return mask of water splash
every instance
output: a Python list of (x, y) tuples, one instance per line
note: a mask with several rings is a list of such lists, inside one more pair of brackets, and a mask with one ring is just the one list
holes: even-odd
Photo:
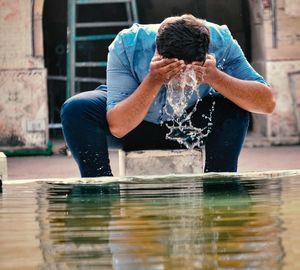
[[(171, 121), (171, 124), (166, 124), (170, 131), (166, 135), (166, 139), (175, 141), (189, 149), (200, 148), (203, 144), (203, 138), (207, 137), (211, 131), (212, 125), (212, 119), (215, 103), (213, 103), (212, 108), (209, 110), (208, 115), (203, 114), (201, 118), (207, 120), (207, 126), (202, 128), (195, 127), (192, 122), (192, 115), (196, 112), (198, 103), (202, 100), (199, 91), (199, 85), (197, 81), (196, 74), (192, 67), (189, 67), (176, 78), (172, 80), (167, 84), (166, 101), (166, 106), (164, 106), (164, 113), (168, 116)], [(188, 102), (193, 96), (196, 96), (196, 102), (191, 110), (187, 108)]]

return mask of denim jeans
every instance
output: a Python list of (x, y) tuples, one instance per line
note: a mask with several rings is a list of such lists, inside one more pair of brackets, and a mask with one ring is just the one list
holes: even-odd
[[(110, 165), (108, 151), (107, 136), (109, 132), (106, 116), (106, 92), (100, 89), (81, 93), (69, 98), (64, 104), (61, 110), (61, 118), (65, 140), (73, 156), (79, 167), (82, 178), (83, 177), (112, 176)], [(205, 172), (237, 172), (238, 159), (249, 124), (249, 112), (242, 109), (221, 95), (217, 93), (216, 94), (207, 96), (200, 101), (192, 119), (194, 125), (199, 127), (207, 125), (207, 123), (201, 114), (208, 114), (213, 102), (215, 101), (215, 108), (213, 113), (212, 128), (211, 133), (204, 139), (205, 151)], [(120, 140), (125, 150), (166, 149), (173, 149), (182, 148), (182, 146), (173, 141), (164, 138), (168, 130), (165, 124), (158, 125), (144, 121), (133, 130)]]

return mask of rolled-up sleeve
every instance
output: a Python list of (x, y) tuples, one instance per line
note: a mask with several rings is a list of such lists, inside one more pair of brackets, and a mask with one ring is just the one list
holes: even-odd
[(125, 49), (122, 40), (122, 38), (119, 34), (109, 48), (107, 68), (107, 111), (111, 110), (115, 105), (123, 100), (133, 93), (138, 86), (138, 83), (133, 76), (131, 71), (129, 62), (127, 58)]
[(224, 66), (224, 72), (236, 78), (243, 80), (248, 80), (257, 81), (266, 85), (268, 85), (268, 84), (262, 76), (254, 70), (254, 68), (250, 65), (237, 41), (233, 38), (228, 28), (227, 27), (223, 30), (228, 33), (227, 34), (227, 38), (226, 42), (228, 46), (228, 48), (224, 58), (225, 65)]

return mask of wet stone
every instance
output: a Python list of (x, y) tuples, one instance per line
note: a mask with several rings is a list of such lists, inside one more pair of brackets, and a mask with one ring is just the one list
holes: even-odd
[(119, 170), (120, 176), (148, 175), (157, 175), (180, 174), (188, 174), (203, 173), (203, 158), (202, 151), (198, 149), (196, 150), (154, 150), (134, 151), (126, 152), (122, 150), (119, 150)]

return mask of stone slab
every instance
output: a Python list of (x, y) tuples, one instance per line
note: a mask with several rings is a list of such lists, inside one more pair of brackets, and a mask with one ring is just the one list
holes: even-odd
[(285, 9), (284, 9), (286, 14), (290, 16), (296, 17), (300, 17), (300, 0), (285, 0)]
[[(35, 183), (53, 183), (76, 184), (98, 185), (105, 184), (114, 183), (135, 180), (142, 180), (150, 182), (158, 178), (163, 179), (167, 179), (170, 177), (167, 175), (154, 175), (149, 176), (145, 175), (144, 176), (130, 177), (119, 177), (112, 176), (82, 178), (78, 177), (70, 178), (59, 178), (27, 179), (23, 179), (4, 181), (3, 185), (15, 185)], [(172, 178), (193, 178), (197, 177), (206, 179), (210, 178), (215, 181), (217, 178), (223, 181), (225, 177), (236, 177), (240, 179), (247, 178), (253, 178), (253, 180), (260, 180), (264, 177), (269, 179), (274, 178), (296, 176), (300, 176), (300, 169), (294, 170), (280, 170), (260, 171), (256, 171), (237, 173), (209, 173), (189, 174), (173, 175)]]
[(149, 175), (156, 175), (179, 174), (195, 174), (203, 172), (203, 156), (201, 150), (152, 150), (138, 151), (126, 152), (122, 150), (119, 150), (119, 175), (122, 176)]
[(4, 181), (7, 180), (8, 173), (7, 172), (7, 160), (6, 155), (2, 152), (0, 152), (0, 181)]
[(276, 107), (274, 112), (268, 116), (268, 139), (276, 138), (295, 137), (300, 137), (299, 129), (300, 109), (300, 61), (268, 61), (266, 64), (267, 81), (271, 84), (276, 100)]
[(47, 148), (48, 138), (48, 104), (47, 99), (46, 76), (47, 74), (46, 69), (37, 69), (33, 70), (0, 70), (0, 149), (3, 151), (7, 150), (30, 149), (43, 149)]

